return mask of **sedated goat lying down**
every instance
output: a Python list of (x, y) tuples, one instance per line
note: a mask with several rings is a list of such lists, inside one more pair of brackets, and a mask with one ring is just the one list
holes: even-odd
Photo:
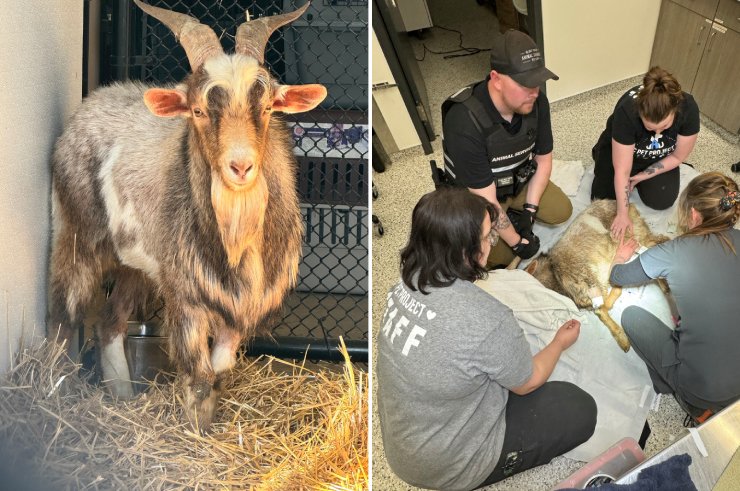
[[(237, 28), (235, 54), (225, 54), (214, 31), (191, 16), (134, 1), (140, 8), (169, 27), (185, 50), (193, 72), (178, 86), (154, 88), (130, 81), (97, 90), (84, 101), (55, 145), (52, 164), (53, 236), (50, 269), (50, 336), (68, 341), (80, 324), (92, 296), (106, 276), (115, 282), (96, 333), (104, 378), (115, 396), (126, 397), (133, 395), (124, 350), (127, 318), (152, 288), (162, 297), (170, 340), (170, 356), (184, 377), (185, 413), (195, 428), (208, 428), (218, 399), (219, 375), (234, 366), (237, 347), (271, 322), (297, 278), (303, 227), (296, 190), (296, 167), (287, 126), (273, 114), (310, 111), (327, 96), (322, 85), (280, 85), (263, 66), (266, 42), (273, 31), (303, 15), (309, 4), (294, 12), (247, 21)], [(209, 351), (209, 335), (214, 345)]]
[[(545, 287), (571, 298), (579, 308), (595, 308), (595, 313), (608, 328), (622, 350), (626, 352), (630, 350), (630, 343), (622, 327), (611, 318), (609, 311), (621, 294), (621, 288), (616, 287), (609, 289), (609, 275), (618, 244), (610, 235), (610, 226), (616, 214), (616, 200), (598, 200), (589, 205), (569, 226), (563, 235), (547, 254), (529, 264), (526, 270), (541, 282)], [(635, 207), (631, 204), (629, 210), (629, 216), (633, 223), (634, 238), (642, 245), (648, 247), (664, 242), (669, 239), (664, 236), (653, 235)], [(603, 298), (603, 305), (595, 307), (593, 300), (598, 297)]]

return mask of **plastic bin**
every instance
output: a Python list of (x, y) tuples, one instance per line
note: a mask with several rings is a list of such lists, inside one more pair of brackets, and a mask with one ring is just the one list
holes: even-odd
[(301, 204), (306, 230), (303, 247), (303, 257), (299, 267), (299, 282), (295, 290), (303, 292), (321, 292), (325, 293), (366, 295), (368, 291), (368, 211), (367, 207), (338, 205), (314, 204)]
[(585, 489), (590, 482), (598, 480), (602, 476), (608, 476), (614, 480), (618, 479), (628, 471), (645, 460), (645, 456), (638, 444), (633, 438), (624, 438), (557, 485), (552, 489), (574, 488)]
[[(299, 172), (298, 187), (305, 230), (302, 260), (299, 269), (299, 281), (296, 291), (341, 294), (367, 295), (368, 290), (368, 254), (369, 250), (368, 231), (368, 181), (369, 165), (365, 159), (298, 156)], [(356, 143), (343, 151), (350, 152), (357, 147)]]

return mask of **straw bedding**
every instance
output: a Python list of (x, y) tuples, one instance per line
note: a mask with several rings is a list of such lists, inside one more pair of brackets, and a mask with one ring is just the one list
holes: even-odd
[(212, 429), (204, 437), (193, 431), (181, 413), (180, 389), (173, 383), (152, 383), (147, 392), (128, 402), (112, 401), (102, 388), (90, 385), (58, 344), (44, 341), (20, 351), (8, 373), (0, 381), (0, 489), (109, 489), (152, 490), (167, 489), (346, 490), (368, 489), (367, 427), (367, 375), (346, 361), (342, 371), (336, 367), (310, 369), (273, 358), (241, 359), (225, 380), (223, 396)]

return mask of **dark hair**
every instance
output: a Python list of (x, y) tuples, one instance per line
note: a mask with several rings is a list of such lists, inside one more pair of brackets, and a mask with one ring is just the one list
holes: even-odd
[(651, 68), (643, 78), (643, 87), (638, 94), (637, 99), (638, 111), (641, 116), (648, 121), (654, 123), (659, 123), (669, 116), (671, 113), (676, 112), (684, 97), (680, 84), (672, 74), (661, 68), (656, 66)]
[(466, 189), (445, 186), (423, 196), (413, 210), (410, 236), (407, 244), (401, 252), (401, 275), (404, 283), (413, 290), (418, 290), (424, 294), (429, 293), (425, 290), (428, 286), (441, 287), (449, 286), (457, 279), (472, 281), (486, 277), (486, 269), (480, 266), (477, 259), (481, 253), (481, 224), (486, 214), (494, 221), (499, 217), (496, 208), (484, 198), (470, 192)]
[[(715, 233), (725, 249), (731, 252), (736, 253), (732, 243), (727, 235), (727, 231), (735, 225), (740, 217), (740, 202), (729, 202), (725, 207), (721, 201), (731, 193), (738, 193), (738, 184), (732, 179), (719, 172), (708, 172), (694, 177), (689, 183), (680, 196), (678, 206), (679, 227), (685, 232), (681, 236), (708, 236)], [(691, 229), (687, 228), (692, 207), (702, 216), (702, 223)]]

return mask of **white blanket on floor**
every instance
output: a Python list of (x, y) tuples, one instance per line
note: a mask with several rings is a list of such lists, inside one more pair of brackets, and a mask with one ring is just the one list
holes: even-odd
[[(578, 309), (570, 299), (545, 288), (539, 282), (522, 270), (507, 271), (498, 270), (491, 273), (488, 279), (477, 283), (482, 288), (510, 307), (522, 328), (534, 354), (551, 341), (557, 329), (568, 319), (575, 318), (581, 322), (581, 331), (578, 341), (562, 355), (550, 379), (568, 381), (578, 385), (595, 399), (598, 409), (597, 426), (591, 439), (565, 455), (570, 458), (589, 462), (625, 436), (639, 439), (648, 412), (655, 396), (646, 367), (633, 350), (623, 353), (601, 321), (591, 311)], [(541, 238), (541, 249), (546, 252), (555, 244), (572, 220), (590, 204), (590, 191), (594, 167), (585, 170), (577, 168), (579, 163), (555, 161), (552, 178), (569, 196), (573, 204), (573, 215), (567, 223), (554, 227), (536, 223), (533, 231)], [(672, 325), (669, 305), (661, 290), (654, 283), (637, 288), (626, 288), (610, 312), (614, 320), (620, 324), (622, 312), (628, 305), (639, 305), (653, 313), (667, 325)], [(658, 211), (647, 208), (641, 201), (636, 191), (631, 198), (654, 233), (660, 233), (673, 237), (676, 233), (675, 206), (668, 210)], [(681, 165), (681, 191), (697, 173), (691, 167)], [(573, 182), (580, 182), (577, 191), (573, 194)]]
[[(563, 353), (550, 379), (572, 382), (590, 394), (596, 402), (598, 412), (596, 429), (591, 439), (566, 454), (569, 458), (588, 462), (624, 437), (639, 439), (648, 412), (655, 396), (646, 367), (632, 349), (626, 355), (618, 346), (607, 329), (593, 312), (578, 309), (572, 300), (545, 288), (529, 274), (521, 270), (495, 270), (485, 279), (476, 284), (511, 308), (523, 331), (534, 355), (552, 340), (558, 328), (567, 320), (573, 318), (581, 321), (581, 330), (577, 342)], [(655, 285), (653, 294), (659, 308), (649, 308), (667, 324), (670, 320), (670, 311), (660, 289)], [(617, 323), (626, 304), (635, 304), (634, 300), (623, 294), (611, 312)], [(647, 287), (633, 290), (649, 290)]]

